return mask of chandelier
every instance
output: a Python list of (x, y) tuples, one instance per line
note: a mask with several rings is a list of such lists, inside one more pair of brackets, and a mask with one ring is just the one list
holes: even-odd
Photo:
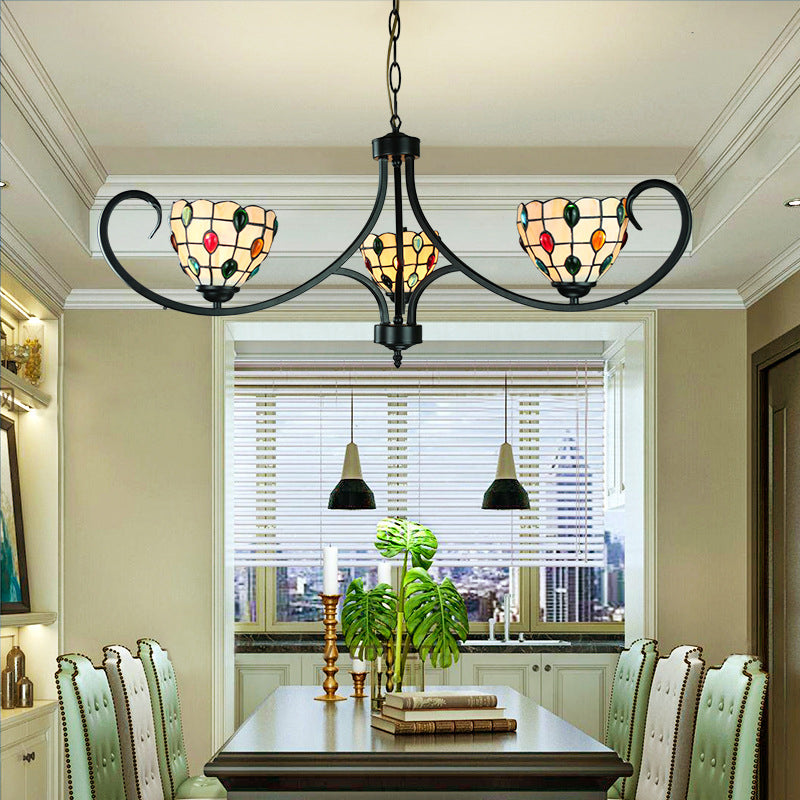
[[(403, 351), (422, 342), (422, 327), (417, 321), (417, 309), (423, 294), (436, 280), (457, 272), (489, 291), (518, 304), (550, 312), (594, 311), (630, 301), (662, 280), (678, 262), (688, 246), (692, 224), (691, 208), (681, 188), (661, 179), (649, 179), (636, 184), (626, 197), (534, 200), (518, 204), (516, 220), (520, 244), (537, 270), (567, 302), (542, 300), (512, 291), (482, 276), (453, 252), (425, 216), (415, 186), (415, 161), (420, 155), (420, 139), (403, 133), (397, 105), (402, 73), (396, 56), (401, 27), (398, 0), (393, 0), (390, 13), (386, 81), (391, 113), (389, 133), (372, 141), (372, 156), (378, 163), (378, 188), (374, 206), (362, 230), (333, 262), (304, 283), (269, 299), (244, 305), (226, 305), (249, 279), (258, 273), (278, 231), (276, 212), (256, 206), (243, 207), (235, 201), (181, 200), (174, 203), (170, 217), (171, 243), (182, 268), (209, 305), (195, 305), (175, 301), (142, 285), (121, 265), (110, 244), (108, 231), (111, 214), (120, 203), (133, 199), (148, 202), (158, 215), (153, 237), (163, 221), (161, 203), (151, 194), (138, 190), (121, 191), (106, 204), (99, 221), (99, 241), (107, 264), (136, 292), (164, 308), (206, 316), (231, 316), (266, 310), (292, 300), (334, 275), (350, 278), (369, 290), (377, 303), (380, 321), (375, 327), (374, 341), (392, 350), (395, 367), (401, 365)], [(635, 287), (606, 298), (588, 302), (584, 299), (611, 267), (628, 240), (628, 224), (641, 231), (633, 210), (635, 198), (649, 189), (665, 190), (675, 199), (682, 219), (676, 244), (662, 265)], [(378, 233), (373, 231), (387, 200), (391, 169), (394, 230)], [(403, 209), (403, 184), (406, 196), (419, 231), (406, 230)], [(367, 273), (344, 266), (360, 249)]]

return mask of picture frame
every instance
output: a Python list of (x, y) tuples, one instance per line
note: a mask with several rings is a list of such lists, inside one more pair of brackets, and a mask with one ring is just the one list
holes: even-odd
[(0, 542), (0, 614), (30, 613), (30, 602), (18, 461), (14, 420), (0, 415), (1, 430), (0, 455), (0, 503), (2, 514), (2, 538)]

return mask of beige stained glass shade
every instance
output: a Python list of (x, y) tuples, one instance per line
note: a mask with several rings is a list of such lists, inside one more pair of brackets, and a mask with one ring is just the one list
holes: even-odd
[(197, 200), (191, 203), (181, 199), (173, 204), (171, 216), (171, 242), (178, 255), (182, 269), (198, 286), (218, 286), (239, 287), (257, 272), (261, 263), (267, 256), (277, 230), (277, 219), (274, 212), (257, 206), (243, 207), (232, 201), (214, 202), (207, 200)]
[[(373, 280), (393, 298), (397, 272), (397, 256), (396, 237), (394, 233), (384, 233), (371, 236), (360, 246), (361, 254)], [(404, 231), (403, 236), (404, 289), (406, 296), (413, 291), (435, 266), (438, 259), (438, 252), (426, 234)]]
[(627, 239), (628, 218), (624, 199), (611, 197), (603, 199), (588, 198), (572, 201), (562, 198), (552, 199), (544, 202), (534, 201), (518, 206), (517, 223), (521, 244), (539, 270), (554, 283), (573, 283), (594, 284), (613, 264)]

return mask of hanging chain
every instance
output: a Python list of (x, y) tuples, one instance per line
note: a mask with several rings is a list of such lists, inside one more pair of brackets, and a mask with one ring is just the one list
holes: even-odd
[(390, 38), (387, 53), (387, 89), (390, 111), (390, 123), (393, 132), (397, 132), (401, 125), (401, 120), (398, 114), (398, 94), (401, 84), (401, 72), (397, 57), (397, 43), (401, 30), (399, 11), (399, 0), (393, 0), (392, 9), (389, 15), (389, 25)]

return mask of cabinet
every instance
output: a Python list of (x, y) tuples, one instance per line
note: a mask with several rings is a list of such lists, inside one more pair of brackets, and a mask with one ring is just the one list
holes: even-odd
[(236, 655), (235, 664), (235, 714), (237, 726), (249, 716), (261, 702), (279, 686), (302, 684), (302, 654), (287, 653), (276, 654), (244, 653)]
[(508, 686), (537, 702), (541, 702), (541, 687), (540, 682), (541, 654), (495, 653), (463, 653), (460, 660), (461, 666), (461, 684), (481, 686), (486, 685), (503, 685)]
[(2, 746), (0, 750), (0, 797), (17, 800), (57, 800), (57, 764), (58, 758), (56, 728), (56, 717), (57, 703), (53, 701), (38, 701), (32, 709), (16, 709), (2, 712)]

